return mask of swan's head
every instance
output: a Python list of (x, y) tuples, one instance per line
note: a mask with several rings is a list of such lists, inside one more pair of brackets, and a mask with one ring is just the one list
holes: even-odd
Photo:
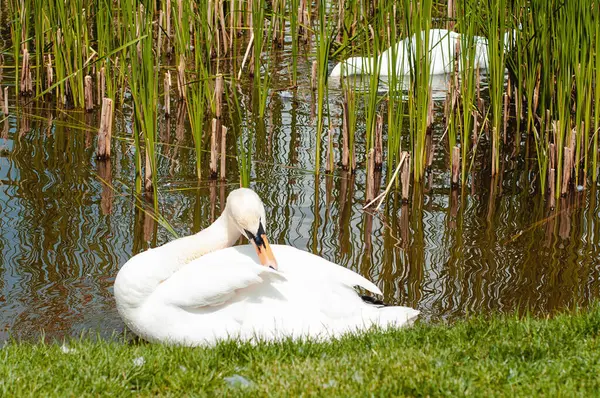
[(260, 198), (253, 190), (246, 188), (241, 188), (233, 191), (228, 195), (225, 211), (226, 214), (242, 235), (246, 237), (254, 247), (262, 265), (277, 269), (277, 264), (267, 238), (265, 227), (266, 223), (266, 215), (263, 203)]

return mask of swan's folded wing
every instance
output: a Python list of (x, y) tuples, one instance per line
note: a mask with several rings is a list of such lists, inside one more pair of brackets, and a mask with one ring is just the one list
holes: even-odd
[(238, 290), (269, 280), (274, 280), (283, 278), (278, 272), (263, 266), (246, 262), (232, 262), (225, 264), (217, 262), (193, 261), (181, 269), (168, 279), (158, 286), (152, 297), (163, 303), (183, 308), (197, 308), (221, 305), (231, 299)]
[(307, 284), (314, 283), (319, 283), (326, 280), (328, 283), (339, 284), (349, 287), (361, 287), (373, 293), (382, 295), (381, 290), (373, 283), (362, 276), (351, 270), (308, 252), (290, 246), (282, 245), (272, 245), (275, 255), (279, 262), (279, 269), (283, 275), (295, 280), (304, 280)]

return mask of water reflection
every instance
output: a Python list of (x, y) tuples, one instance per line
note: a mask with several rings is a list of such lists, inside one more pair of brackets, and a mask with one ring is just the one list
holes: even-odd
[[(240, 134), (253, 152), (252, 185), (266, 202), (270, 240), (308, 250), (356, 271), (373, 280), (385, 293), (385, 301), (419, 308), (426, 320), (450, 319), (478, 312), (526, 310), (537, 314), (588, 304), (600, 296), (600, 223), (598, 217), (598, 191), (595, 187), (559, 200), (552, 211), (538, 194), (529, 191), (532, 164), (503, 159), (499, 176), (492, 180), (485, 165), (476, 167), (469, 178), (471, 187), (453, 189), (449, 186), (446, 150), (432, 150), (431, 167), (423, 183), (413, 186), (409, 202), (402, 202), (400, 192), (393, 189), (380, 211), (364, 211), (366, 180), (363, 163), (356, 174), (340, 171), (316, 177), (312, 171), (315, 151), (316, 137), (311, 116), (311, 93), (301, 90), (276, 92), (270, 99), (268, 119), (256, 120), (252, 115), (251, 95), (240, 96), (245, 114), (238, 124), (225, 119), (235, 138)], [(125, 106), (115, 121), (114, 157), (109, 161), (97, 162), (94, 155), (96, 118), (81, 112), (57, 111), (33, 104), (1, 123), (0, 143), (0, 341), (10, 335), (36, 339), (44, 328), (47, 336), (58, 338), (92, 328), (107, 336), (123, 327), (114, 307), (111, 287), (118, 269), (130, 256), (174, 238), (159, 224), (150, 204), (134, 198), (134, 150), (131, 144), (131, 109)], [(223, 210), (227, 193), (240, 184), (236, 161), (228, 161), (227, 181), (196, 180), (193, 147), (184, 109), (181, 105), (172, 118), (160, 121), (159, 212), (181, 236), (206, 228)], [(339, 100), (333, 93), (330, 102), (332, 118), (340, 118)], [(357, 139), (358, 160), (364, 160), (364, 139), (359, 128)], [(375, 179), (375, 192), (380, 192), (387, 176), (385, 168)], [(235, 155), (236, 138), (228, 139), (228, 155)], [(334, 134), (336, 162), (341, 138)], [(434, 130), (432, 148), (444, 131)]]

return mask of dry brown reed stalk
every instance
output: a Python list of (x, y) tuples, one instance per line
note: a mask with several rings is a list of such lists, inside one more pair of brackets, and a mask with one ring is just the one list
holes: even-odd
[(299, 35), (305, 43), (308, 42), (309, 32), (310, 20), (308, 14), (308, 9), (307, 0), (300, 0), (298, 12), (298, 33)]
[(497, 167), (494, 154), (498, 154), (497, 141), (496, 137), (498, 133), (495, 125), (492, 128), (492, 165), (491, 172), (492, 176), (496, 176), (496, 175), (499, 171)]
[(338, 19), (337, 26), (336, 31), (337, 29), (336, 41), (337, 43), (342, 44), (343, 40), (343, 25), (345, 10), (345, 1), (339, 1), (338, 4)]
[(550, 168), (549, 171), (549, 180), (550, 194), (550, 198), (549, 205), (551, 209), (554, 209), (556, 205), (556, 172), (555, 168)]
[(252, 33), (242, 61), (242, 63), (238, 72), (237, 79), (240, 79), (241, 77), (242, 72), (247, 60), (253, 45), (254, 39), (254, 34)]
[(225, 16), (223, 8), (224, 8), (223, 4), (223, 0), (217, 0), (217, 4), (216, 11), (218, 14), (218, 19), (220, 27), (220, 31), (221, 37), (220, 35), (224, 55), (227, 55), (230, 46), (229, 42), (234, 40), (227, 35), (227, 29), (225, 21)]
[(210, 170), (210, 177), (214, 179), (217, 177), (217, 155), (218, 151), (217, 142), (217, 127), (219, 124), (217, 119), (213, 117), (212, 122), (211, 136), (210, 145), (210, 162), (209, 166)]
[(166, 23), (165, 32), (167, 47), (166, 52), (169, 57), (171, 56), (173, 47), (172, 45), (171, 36), (171, 0), (166, 0)]
[(284, 11), (281, 10), (282, 0), (272, 0), (271, 5), (273, 17), (272, 18), (272, 26), (271, 30), (272, 38), (273, 43), (277, 46), (281, 46), (283, 43), (283, 41), (280, 41), (280, 14)]
[(349, 155), (350, 153), (349, 148), (349, 135), (348, 116), (349, 118), (348, 111), (348, 104), (345, 95), (342, 104), (342, 157), (341, 161), (343, 170), (348, 170), (349, 166)]
[(426, 135), (425, 145), (426, 155), (426, 165), (427, 169), (430, 169), (432, 165), (435, 149), (435, 144), (433, 141), (433, 135), (430, 133)]
[(27, 49), (23, 49), (22, 64), (20, 84), (20, 91), (22, 96), (30, 96), (33, 92), (32, 74), (31, 72), (29, 58), (30, 58), (29, 53)]
[(507, 93), (504, 93), (503, 98), (503, 142), (506, 146), (507, 136), (507, 129), (509, 114), (509, 97)]
[(375, 173), (374, 160), (375, 156), (373, 147), (368, 151), (367, 160), (367, 170), (366, 193), (366, 203), (370, 202), (374, 199), (375, 195), (374, 188), (375, 182), (374, 171)]
[(411, 172), (411, 157), (409, 152), (404, 151), (402, 157), (404, 158), (404, 162), (402, 166), (401, 173), (401, 181), (402, 201), (407, 203), (409, 199)]
[(180, 101), (185, 101), (186, 97), (186, 89), (185, 66), (185, 57), (181, 54), (179, 64), (177, 68), (177, 86), (179, 98)]
[(171, 103), (170, 96), (171, 84), (172, 84), (170, 71), (166, 71), (168, 72), (165, 72), (164, 83), (164, 105), (165, 117), (169, 117), (171, 113), (170, 101)]
[(175, 129), (176, 133), (176, 141), (181, 142), (184, 140), (185, 132), (186, 108), (185, 103), (180, 103), (177, 105), (176, 116), (176, 125)]
[(106, 74), (105, 67), (101, 67), (100, 70), (100, 75), (99, 79), (100, 91), (98, 100), (98, 104), (101, 105), (101, 100), (105, 97), (106, 89)]
[(84, 79), (84, 99), (85, 109), (88, 113), (92, 111), (94, 107), (93, 96), (93, 89), (92, 78), (90, 75), (86, 75)]
[(4, 93), (3, 110), (4, 116), (7, 116), (9, 114), (8, 105), (8, 87), (5, 87), (4, 89)]
[(220, 160), (220, 176), (221, 180), (226, 180), (226, 142), (227, 128), (223, 125), (221, 129)]
[(573, 152), (571, 148), (566, 145), (563, 150), (563, 176), (561, 190), (561, 194), (562, 196), (566, 195), (571, 177), (573, 165)]
[(448, 30), (454, 30), (455, 20), (454, 21), (455, 15), (455, 10), (454, 1), (452, 0), (448, 0), (447, 7), (447, 12), (448, 16), (447, 27)]
[(156, 44), (157, 58), (159, 59), (161, 58), (162, 44), (163, 26), (164, 18), (164, 14), (163, 10), (159, 10), (158, 18), (157, 31), (157, 46)]
[(150, 156), (148, 150), (146, 150), (145, 153), (145, 170), (144, 185), (144, 189), (146, 197), (151, 197), (153, 194), (153, 181), (152, 183), (153, 171), (151, 165), (151, 161)]
[(110, 158), (111, 154), (112, 121), (113, 119), (113, 101), (108, 98), (103, 98), (100, 125), (98, 136), (98, 140), (97, 159), (101, 160)]
[(96, 96), (98, 104), (99, 105), (101, 105), (101, 102), (103, 97), (101, 96), (102, 94), (101, 83), (100, 71), (99, 69), (96, 73)]
[(333, 169), (333, 156), (332, 135), (332, 130), (330, 127), (328, 130), (327, 148), (326, 152), (325, 171), (328, 173), (332, 171)]
[(217, 119), (221, 119), (222, 111), (222, 103), (224, 86), (223, 79), (223, 75), (219, 73), (216, 77), (215, 84), (215, 114)]
[(451, 177), (452, 187), (457, 188), (459, 184), (460, 164), (461, 164), (460, 153), (460, 147), (456, 146), (454, 146), (452, 150), (452, 156)]
[(376, 117), (375, 134), (375, 146), (374, 144), (375, 154), (374, 165), (376, 170), (382, 170), (383, 158), (383, 116), (378, 113)]
[(50, 54), (48, 54), (48, 61), (46, 64), (46, 89), (48, 89), (53, 85), (54, 81), (54, 73), (52, 65), (52, 59)]

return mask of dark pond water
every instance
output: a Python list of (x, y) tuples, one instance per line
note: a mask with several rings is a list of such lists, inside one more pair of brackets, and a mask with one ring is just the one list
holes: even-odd
[[(409, 204), (403, 204), (394, 190), (380, 212), (364, 211), (365, 180), (363, 128), (358, 127), (359, 170), (354, 176), (340, 171), (317, 177), (313, 172), (316, 141), (307, 61), (300, 64), (302, 80), (297, 90), (290, 90), (286, 61), (281, 59), (272, 81), (273, 93), (265, 120), (252, 116), (251, 88), (239, 88), (245, 117), (239, 122), (248, 148), (253, 148), (251, 185), (265, 201), (271, 240), (313, 252), (354, 270), (375, 281), (390, 302), (419, 308), (425, 321), (449, 320), (480, 313), (527, 311), (540, 315), (575, 306), (584, 306), (600, 297), (600, 231), (598, 190), (593, 186), (560, 201), (557, 211), (550, 211), (540, 194), (531, 188), (535, 176), (535, 158), (527, 142), (519, 143), (519, 154), (502, 158), (502, 174), (492, 181), (484, 161), (476, 166), (466, 190), (450, 190), (445, 140), (438, 145), (433, 165), (424, 182), (413, 187)], [(97, 163), (94, 156), (98, 114), (61, 110), (38, 101), (15, 109), (14, 91), (11, 87), (11, 115), (0, 122), (0, 341), (12, 336), (34, 340), (43, 334), (58, 339), (92, 329), (106, 336), (125, 329), (116, 310), (111, 287), (120, 266), (135, 253), (174, 239), (170, 233), (139, 208), (134, 195), (134, 149), (131, 137), (131, 106), (127, 103), (116, 111), (112, 162)], [(159, 197), (160, 213), (181, 237), (206, 227), (221, 211), (227, 193), (239, 185), (235, 139), (228, 140), (228, 173), (226, 182), (195, 179), (193, 147), (188, 122), (166, 121), (160, 115)], [(329, 102), (333, 125), (340, 126), (340, 92), (331, 86)], [(439, 140), (443, 134), (442, 123), (433, 134)], [(379, 179), (383, 187), (388, 170), (384, 169)]]

